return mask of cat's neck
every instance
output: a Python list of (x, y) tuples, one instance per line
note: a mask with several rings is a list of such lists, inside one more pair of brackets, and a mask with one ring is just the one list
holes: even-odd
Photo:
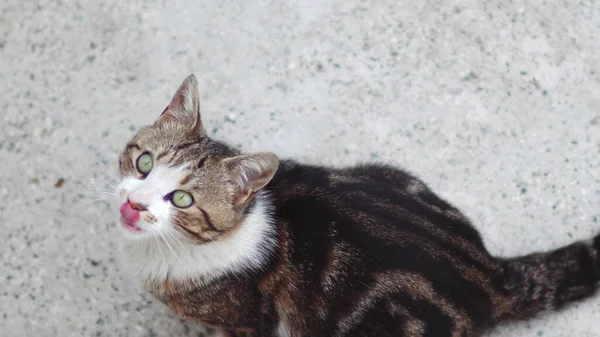
[(272, 212), (272, 203), (266, 191), (260, 191), (255, 197), (255, 202), (241, 224), (231, 233), (225, 237), (206, 244), (178, 243), (167, 246), (164, 242), (149, 240), (134, 242), (126, 242), (123, 248), (132, 271), (145, 282), (163, 282), (167, 280), (176, 282), (202, 284), (225, 275), (234, 275), (262, 268), (267, 261), (275, 246), (275, 230)]

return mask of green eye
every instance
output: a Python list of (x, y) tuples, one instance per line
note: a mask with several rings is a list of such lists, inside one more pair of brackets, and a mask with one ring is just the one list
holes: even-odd
[(145, 154), (140, 155), (137, 160), (136, 165), (139, 172), (145, 175), (149, 173), (150, 173), (153, 167), (153, 159), (151, 155), (147, 153), (143, 153)]
[(193, 197), (188, 193), (180, 190), (176, 190), (172, 195), (171, 198), (171, 202), (176, 206), (180, 208), (186, 208), (191, 206), (193, 202)]

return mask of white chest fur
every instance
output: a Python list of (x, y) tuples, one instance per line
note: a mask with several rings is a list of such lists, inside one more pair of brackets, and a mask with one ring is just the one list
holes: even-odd
[(274, 246), (274, 229), (270, 212), (270, 203), (265, 193), (257, 193), (256, 198), (256, 203), (240, 227), (235, 232), (223, 239), (200, 245), (193, 244), (184, 239), (182, 235), (172, 230), (171, 235), (179, 235), (168, 240), (153, 238), (125, 242), (124, 249), (129, 269), (144, 281), (159, 282), (164, 281), (167, 277), (174, 281), (193, 281), (199, 283), (203, 283), (227, 274), (235, 274), (253, 269), (261, 268)]

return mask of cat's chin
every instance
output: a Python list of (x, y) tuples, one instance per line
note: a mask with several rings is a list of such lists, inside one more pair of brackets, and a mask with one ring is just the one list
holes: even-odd
[(118, 227), (120, 227), (121, 231), (122, 232), (124, 237), (129, 240), (139, 240), (145, 238), (147, 235), (146, 231), (145, 231), (140, 227), (136, 224), (132, 224), (127, 222), (122, 217), (117, 221), (118, 223)]

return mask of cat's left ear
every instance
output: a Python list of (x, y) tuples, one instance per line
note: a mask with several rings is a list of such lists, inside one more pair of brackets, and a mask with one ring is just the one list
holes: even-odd
[(267, 152), (240, 155), (235, 157), (224, 159), (223, 162), (228, 172), (230, 179), (236, 186), (236, 191), (234, 196), (233, 203), (237, 205), (241, 204), (251, 199), (254, 194), (264, 187), (273, 177), (277, 171), (279, 164), (279, 160), (275, 154)]
[(173, 97), (170, 103), (157, 120), (155, 124), (159, 124), (171, 121), (188, 125), (195, 131), (200, 134), (205, 134), (200, 117), (200, 102), (198, 84), (196, 77), (191, 73), (183, 82)]

